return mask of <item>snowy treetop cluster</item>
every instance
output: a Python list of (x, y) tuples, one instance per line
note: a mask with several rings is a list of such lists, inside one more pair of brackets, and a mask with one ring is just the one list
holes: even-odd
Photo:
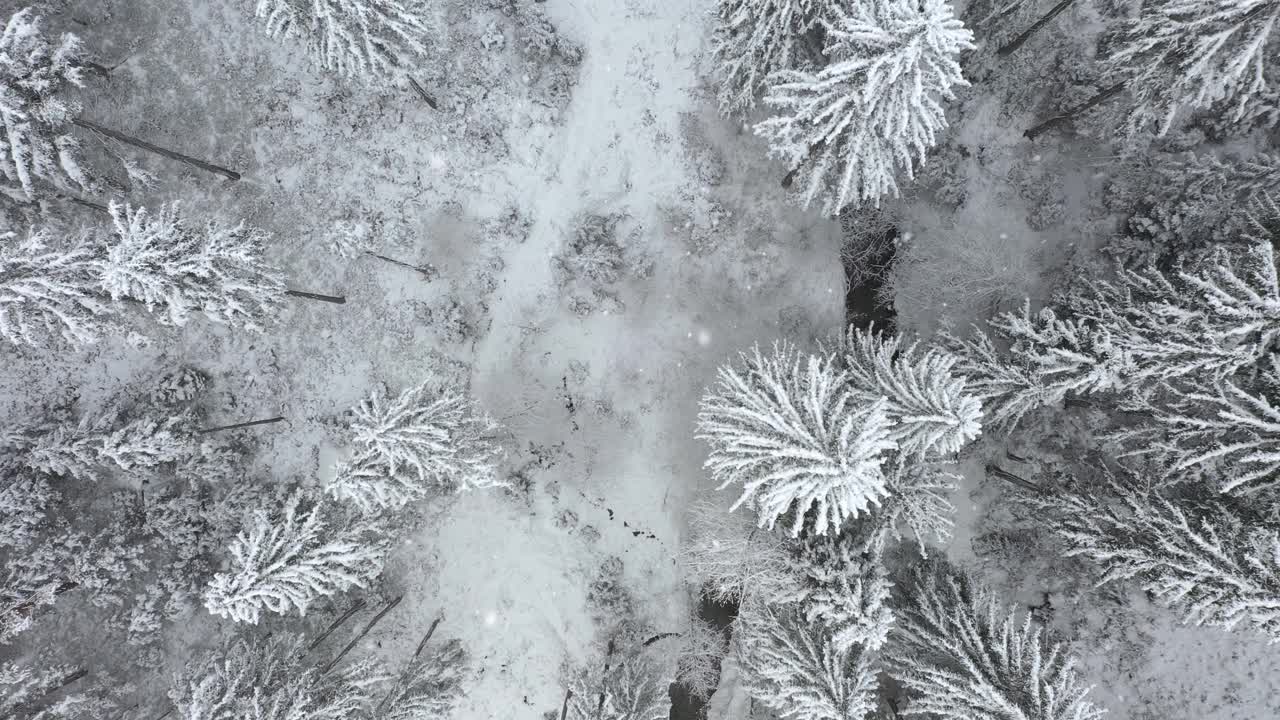
[[(761, 101), (771, 115), (754, 124), (755, 132), (768, 140), (771, 152), (788, 165), (784, 188), (795, 182), (799, 199), (806, 207), (816, 202), (832, 217), (848, 206), (879, 204), (885, 196), (898, 197), (947, 127), (945, 107), (967, 83), (960, 61), (985, 52), (945, 0), (846, 2), (842, 0), (719, 0), (714, 52), (721, 111), (745, 116)], [(1188, 0), (1143, 2), (1132, 17), (1116, 8), (1104, 8), (1096, 71), (1102, 84), (1094, 98), (1074, 110), (1082, 113), (1112, 98), (1123, 96), (1122, 121), (1112, 130), (1136, 144), (1148, 132), (1163, 137), (1198, 113), (1217, 113), (1227, 125), (1280, 121), (1274, 89), (1274, 64), (1280, 52), (1272, 38), (1280, 7), (1274, 0), (1221, 3)], [(997, 56), (1011, 55), (1067, 5), (1055, 8), (1013, 42), (998, 47)], [(1013, 13), (1018, 3), (995, 7), (979, 24)], [(998, 66), (986, 72), (1007, 73)]]
[(1134, 100), (1128, 119), (1134, 129), (1154, 124), (1160, 134), (1167, 133), (1183, 109), (1224, 107), (1230, 120), (1241, 120), (1251, 97), (1268, 87), (1269, 65), (1275, 61), (1278, 48), (1271, 42), (1274, 26), (1280, 18), (1280, 3), (1267, 0), (1246, 0), (1242, 2), (1202, 2), (1194, 0), (1161, 0), (1143, 3), (1138, 17), (1121, 21), (1106, 61), (1110, 72), (1125, 79)]
[(474, 409), (472, 401), (443, 379), (437, 378), (405, 391), (394, 399), (376, 392), (353, 409), (350, 433), (355, 450), (353, 456), (339, 467), (327, 491), (334, 497), (354, 504), (365, 512), (399, 507), (425, 496), (434, 488), (462, 491), (502, 485), (497, 475), (497, 465), (502, 453), (496, 442), (499, 425)]
[(934, 343), (914, 343), (870, 330), (853, 329), (836, 348), (807, 355), (784, 343), (768, 354), (756, 348), (722, 371), (703, 403), (698, 430), (711, 446), (707, 466), (721, 487), (741, 487), (741, 496), (727, 511), (750, 506), (766, 536), (782, 520), (790, 537), (764, 537), (701, 509), (685, 562), (711, 595), (740, 602), (735, 655), (750, 695), (783, 717), (863, 717), (873, 708), (882, 671), (904, 687), (912, 712), (959, 719), (1011, 716), (1035, 718), (1100, 718), (1064, 646), (1052, 644), (1032, 619), (1004, 608), (963, 572), (935, 560), (902, 587), (886, 552), (905, 526), (921, 544), (911, 549), (926, 555), (925, 537), (947, 538), (956, 478), (944, 466), (977, 437), (983, 423), (1009, 431), (1075, 400), (1110, 409), (1124, 420), (1097, 433), (1117, 455), (1099, 467), (1078, 467), (1036, 485), (1022, 480), (1013, 498), (1059, 538), (1067, 555), (1089, 559), (1102, 583), (1135, 582), (1192, 623), (1277, 635), (1277, 501), (1280, 382), (1280, 284), (1267, 221), (1253, 223), (1261, 238), (1217, 247), (1197, 264), (1167, 269), (1127, 270), (1069, 285), (1045, 308), (1002, 313), (967, 336), (943, 333)]
[(945, 336), (945, 341), (959, 361), (958, 370), (986, 403), (994, 423), (1009, 426), (1031, 411), (1075, 397), (1118, 396), (1120, 405), (1155, 421), (1118, 431), (1115, 438), (1136, 453), (1153, 455), (1173, 475), (1230, 468), (1231, 475), (1218, 481), (1222, 491), (1251, 492), (1268, 488), (1276, 481), (1275, 434), (1276, 339), (1280, 337), (1280, 288), (1272, 243), (1261, 240), (1242, 246), (1219, 247), (1202, 266), (1175, 272), (1122, 270), (1113, 280), (1090, 282), (1064, 294), (1058, 307), (1003, 313), (969, 337)]
[(155, 211), (113, 202), (109, 209), (111, 227), (59, 236), (49, 229), (39, 229), (21, 238), (11, 233), (0, 241), (0, 337), (15, 345), (41, 347), (62, 342), (77, 346), (92, 343), (114, 328), (133, 307), (144, 307), (162, 324), (183, 326), (196, 314), (215, 322), (258, 331), (281, 310), (286, 290), (280, 272), (263, 260), (263, 249), (270, 235), (243, 222), (227, 226), (213, 220), (198, 225), (184, 218), (176, 205), (162, 205)]
[(979, 401), (965, 392), (965, 382), (950, 373), (954, 361), (937, 351), (918, 352), (918, 345), (904, 346), (898, 337), (853, 329), (839, 349), (806, 356), (788, 344), (778, 344), (768, 356), (758, 348), (742, 356), (743, 370), (730, 366), (721, 369), (718, 385), (704, 399), (699, 417), (699, 432), (713, 447), (706, 465), (721, 486), (740, 485), (743, 493), (734, 507), (749, 503), (758, 512), (761, 526), (772, 528), (779, 519), (789, 518), (790, 534), (838, 532), (846, 520), (856, 519), (888, 497), (887, 466), (895, 455), (907, 456), (913, 464), (952, 455), (981, 433)]
[(427, 0), (256, 0), (255, 15), (262, 20), (268, 36), (295, 39), (302, 44), (315, 63), (325, 70), (345, 76), (364, 77), (390, 77), (407, 71), (429, 56), (430, 48), (443, 29), (434, 22), (435, 7)]
[(953, 97), (953, 86), (966, 85), (957, 58), (962, 51), (973, 48), (972, 34), (955, 16), (948, 0), (928, 0), (918, 3), (883, 0), (835, 8), (831, 18), (822, 20), (827, 38), (827, 65), (818, 71), (782, 70), (770, 74), (764, 102), (775, 114), (757, 125), (756, 132), (768, 139), (774, 153), (784, 158), (791, 167), (803, 167), (801, 196), (806, 206), (822, 194), (824, 212), (831, 216), (850, 203), (879, 202), (880, 196), (899, 194), (896, 178), (900, 172), (911, 178), (914, 164), (922, 161), (946, 123), (942, 102)]
[(3, 124), (0, 140), (0, 172), (9, 185), (3, 190), (7, 196), (29, 199), (36, 195), (38, 182), (45, 180), (56, 186), (89, 189), (95, 184), (79, 161), (79, 141), (69, 133), (68, 125), (78, 114), (79, 106), (62, 96), (68, 88), (82, 85), (82, 43), (75, 35), (64, 34), (53, 41), (43, 33), (41, 17), (30, 7), (20, 10), (9, 17), (0, 36), (0, 118)]
[(170, 693), (177, 716), (184, 719), (273, 717), (324, 720), (425, 720), (450, 716), (470, 679), (469, 658), (456, 639), (439, 644), (425, 652), (426, 637), (415, 655), (399, 673), (389, 672), (382, 663), (367, 657), (330, 670), (304, 662), (309, 650), (302, 638), (286, 632), (256, 640), (235, 639), (195, 660), (178, 676)]

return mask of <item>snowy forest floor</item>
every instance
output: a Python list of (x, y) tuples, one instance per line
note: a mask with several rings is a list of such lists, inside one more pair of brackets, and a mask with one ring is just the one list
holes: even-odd
[[(329, 430), (340, 414), (381, 383), (396, 393), (445, 361), (466, 366), (481, 406), (506, 426), (511, 490), (434, 500), (396, 554), (381, 593), (406, 597), (366, 644), (397, 658), (409, 653), (436, 615), (443, 614), (442, 634), (463, 639), (482, 674), (456, 717), (532, 720), (560, 708), (563, 661), (586, 661), (599, 647), (586, 592), (607, 558), (618, 557), (641, 616), (658, 631), (682, 626), (693, 597), (674, 564), (690, 502), (710, 485), (700, 466), (706, 450), (692, 435), (697, 400), (720, 364), (755, 342), (825, 338), (842, 328), (844, 295), (838, 224), (789, 204), (763, 143), (717, 113), (706, 79), (711, 0), (549, 0), (543, 7), (560, 34), (582, 47), (582, 62), (528, 57), (518, 41), (519, 24), (483, 3), (459, 4), (440, 20), (451, 31), (440, 62), (418, 74), (438, 110), (408, 87), (371, 88), (326, 78), (294, 47), (265, 38), (242, 2), (156, 3), (133, 0), (70, 2), (60, 21), (83, 36), (93, 54), (120, 67), (86, 102), (86, 117), (243, 172), (243, 180), (231, 184), (162, 160), (143, 159), (162, 184), (134, 201), (182, 201), (189, 210), (248, 220), (276, 233), (270, 255), (289, 272), (290, 287), (347, 297), (345, 306), (297, 301), (282, 322), (256, 337), (198, 324), (152, 344), (123, 337), (60, 363), (0, 370), (0, 393), (18, 406), (74, 398), (86, 409), (102, 405), (121, 387), (183, 363), (212, 376), (212, 416), (226, 422), (282, 415), (288, 422), (252, 430), (261, 478), (324, 478), (334, 459)], [(1033, 529), (1020, 528), (1001, 504), (999, 480), (985, 480), (980, 458), (966, 462), (959, 533), (949, 553), (1029, 607), (1051, 593), (1052, 620), (1084, 658), (1084, 672), (1115, 719), (1280, 717), (1280, 659), (1249, 635), (1185, 628), (1138, 596), (1108, 605)], [(1013, 237), (1000, 256), (1020, 274), (1009, 294), (1042, 293), (1040, 271), (1060, 265), (1069, 254), (1058, 251), (1086, 220), (1088, 165), (1064, 148), (1034, 149), (1021, 139), (1022, 121), (995, 123), (997, 111), (979, 97), (953, 134), (976, 158), (964, 164), (966, 199), (958, 211), (923, 193), (902, 203), (903, 226), (922, 253), (966, 237)], [(622, 215), (617, 233), (627, 261), (622, 279), (599, 293), (566, 281), (555, 264), (584, 215)], [(326, 248), (325, 231), (338, 218), (361, 209), (382, 211), (395, 234), (378, 252), (440, 271), (435, 279), (365, 256), (347, 260)], [(1027, 226), (1028, 201), (1009, 189), (1009, 172), (1041, 154), (1064, 176), (1066, 217), (1044, 232)], [(936, 308), (903, 305), (896, 308), (906, 330), (936, 327)], [(1018, 552), (974, 553), (975, 540), (1005, 534)], [(999, 456), (1008, 438), (988, 437), (980, 454)], [(592, 311), (583, 317), (568, 300), (584, 291)], [(908, 277), (897, 280), (907, 290), (935, 281)]]

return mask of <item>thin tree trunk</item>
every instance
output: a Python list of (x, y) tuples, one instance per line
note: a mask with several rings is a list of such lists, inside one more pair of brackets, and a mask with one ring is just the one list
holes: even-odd
[(74, 671), (64, 678), (60, 684), (50, 692), (54, 692), (62, 689), (74, 682), (88, 675), (87, 669), (81, 668)]
[(361, 597), (356, 603), (338, 618), (323, 632), (308, 645), (307, 649), (308, 653), (317, 647), (331, 634), (348, 620), (352, 616), (367, 605), (367, 601)]
[(1011, 13), (1023, 4), (1026, 0), (1012, 0), (1005, 5), (994, 10), (986, 16), (976, 22), (976, 27), (983, 27), (993, 20)]
[(783, 178), (781, 181), (780, 186), (785, 189), (789, 189), (793, 183), (796, 174), (800, 168), (800, 164), (790, 170)]
[(296, 290), (286, 290), (284, 294), (291, 296), (305, 298), (335, 304), (346, 304), (346, 297), (334, 296)]
[(1052, 9), (1011, 42), (997, 49), (997, 55), (1003, 57), (1010, 55), (1022, 47), (1032, 36), (1075, 2), (1075, 0), (1061, 0)]
[(988, 474), (995, 476), (1023, 489), (1038, 493), (1042, 490), (1038, 485), (1022, 478), (994, 464), (988, 464), (985, 468)]
[(104, 77), (110, 77), (112, 69), (95, 62), (85, 62), (84, 65), (87, 68)]
[(812, 156), (816, 152), (820, 152), (825, 146), (825, 140), (820, 140), (808, 148), (804, 159), (789, 171), (784, 177), (781, 182), (781, 187), (788, 188), (792, 185), (796, 174)]
[(825, 140), (819, 140), (818, 142), (809, 147), (806, 153), (805, 158), (788, 172), (781, 181), (781, 187), (789, 189), (793, 183), (795, 176), (803, 166), (812, 156), (814, 152), (821, 151), (825, 146)]
[[(431, 637), (442, 620), (442, 616), (436, 618), (432, 623), (417, 647), (406, 668), (405, 673), (412, 669), (412, 664), (420, 657)], [(388, 691), (376, 708), (375, 717), (381, 716), (383, 709), (394, 693), (399, 688), (404, 677), (404, 672), (401, 675)]]
[(406, 76), (411, 85), (425, 102), (434, 110), (439, 110), (438, 105), (434, 98), (428, 94), (418, 81), (411, 76)]
[(603, 679), (608, 673), (610, 665), (610, 661), (615, 648), (615, 643), (613, 639), (608, 642), (606, 657), (604, 663), (602, 677), (602, 688), (598, 700), (597, 708), (595, 714), (598, 719), (602, 713), (604, 703), (606, 698), (606, 694), (603, 685)]
[(1040, 135), (1055, 127), (1065, 124), (1081, 114), (1099, 105), (1117, 95), (1124, 89), (1126, 81), (1121, 81), (1101, 91), (1092, 98), (1084, 103), (1067, 111), (1063, 114), (1051, 118), (1028, 130), (1024, 134), (1027, 139), (1033, 140)]
[(107, 67), (107, 72), (113, 72), (131, 59), (136, 53), (130, 53), (122, 58), (118, 61), (111, 65)]
[[(87, 207), (103, 213), (109, 213), (108, 207), (100, 204), (71, 195), (50, 190), (49, 194), (53, 199), (66, 201)], [(0, 199), (8, 200), (14, 204), (19, 206), (31, 208), (38, 211), (40, 206), (40, 201), (35, 199), (24, 201), (6, 194), (0, 195)]]
[(1095, 403), (1088, 399), (1073, 395), (1069, 395), (1064, 398), (1063, 405), (1064, 408), (1091, 408), (1095, 407)]
[(425, 280), (430, 280), (437, 276), (438, 272), (436, 268), (430, 264), (426, 267), (417, 266), (403, 261), (397, 260), (371, 251), (365, 250), (366, 254), (377, 259), (402, 267), (413, 270), (421, 274)]
[(566, 692), (564, 699), (562, 703), (562, 708), (560, 716), (560, 720), (566, 720), (568, 703), (573, 696), (573, 692), (570, 687)]
[(73, 124), (86, 129), (97, 132), (122, 142), (163, 156), (206, 171), (212, 173), (224, 175), (232, 180), (241, 180), (241, 175), (234, 171), (160, 147), (82, 118), (72, 119)]
[(376, 615), (372, 618), (359, 635), (354, 638), (328, 663), (321, 670), (322, 674), (327, 673), (333, 669), (350, 650), (354, 648), (357, 643), (370, 632), (373, 627), (388, 613), (400, 603), (403, 598), (403, 595), (397, 597), (393, 600)]
[(435, 619), (432, 623), (417, 647), (411, 661), (416, 660), (424, 650), (428, 642), (443, 619), (441, 615)]
[(87, 669), (79, 668), (62, 679), (57, 686), (34, 698), (13, 708), (13, 713), (11, 717), (17, 718), (26, 715), (35, 715), (42, 709), (48, 698), (88, 674)]
[(105, 214), (110, 213), (109, 208), (105, 205), (82, 199), (74, 196), (61, 194), (55, 194), (55, 197), (67, 200), (71, 202), (94, 210)]
[(668, 638), (681, 636), (681, 632), (664, 632), (649, 638), (643, 642), (642, 647), (647, 647), (657, 642)]
[[(79, 586), (78, 583), (71, 581), (65, 581), (58, 586), (54, 591), (54, 596), (59, 596)], [(9, 612), (17, 612), (34, 608), (35, 606), (35, 601), (30, 599), (12, 607)]]
[(197, 434), (207, 434), (224, 431), (254, 426), (278, 423), (286, 419), (282, 416), (279, 416), (270, 418), (255, 420), (221, 426), (217, 426), (196, 431)]

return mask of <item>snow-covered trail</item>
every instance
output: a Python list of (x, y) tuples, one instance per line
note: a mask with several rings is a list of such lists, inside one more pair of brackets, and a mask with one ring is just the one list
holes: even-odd
[(483, 366), (486, 359), (503, 360), (493, 349), (518, 347), (522, 325), (528, 325), (531, 316), (551, 316), (558, 311), (550, 261), (571, 231), (574, 218), (584, 212), (628, 212), (639, 217), (652, 212), (661, 199), (672, 197), (685, 183), (686, 171), (680, 145), (674, 141), (658, 148), (648, 138), (656, 131), (674, 138), (678, 133), (679, 113), (689, 106), (689, 90), (698, 82), (694, 66), (704, 41), (706, 1), (663, 3), (662, 12), (637, 13), (630, 9), (640, 4), (637, 0), (565, 0), (548, 4), (548, 10), (560, 31), (584, 45), (585, 56), (563, 128), (545, 146), (524, 154), (538, 164), (512, 167), (509, 176), (523, 207), (536, 222), (527, 241), (507, 257), (507, 273), (495, 298), (490, 332), (478, 350), (477, 380), (504, 373), (504, 369)]
[[(450, 630), (465, 639), (485, 671), (459, 718), (536, 718), (562, 701), (561, 662), (587, 659), (595, 632), (585, 599), (588, 586), (606, 556), (619, 556), (642, 618), (655, 625), (678, 629), (688, 599), (673, 563), (689, 499), (705, 484), (700, 468), (704, 450), (692, 436), (697, 399), (719, 363), (741, 346), (774, 339), (783, 307), (810, 319), (814, 326), (835, 328), (840, 318), (840, 271), (831, 236), (799, 242), (816, 219), (786, 206), (775, 179), (756, 183), (756, 175), (772, 170), (757, 148), (722, 140), (745, 157), (747, 168), (731, 168), (723, 201), (733, 217), (756, 213), (755, 223), (726, 223), (722, 244), (710, 255), (694, 256), (680, 227), (670, 227), (669, 208), (693, 206), (710, 191), (697, 185), (682, 138), (682, 124), (704, 117), (709, 135), (728, 134), (698, 93), (698, 65), (707, 40), (709, 2), (551, 0), (548, 12), (562, 32), (584, 44), (585, 58), (564, 124), (550, 140), (512, 138), (512, 144), (547, 142), (518, 154), (540, 161), (509, 168), (508, 177), (522, 208), (535, 220), (528, 241), (504, 254), (505, 270), (491, 302), (492, 325), (474, 353), (473, 386), (483, 406), (510, 426), (518, 466), (533, 459), (531, 442), (553, 459), (535, 468), (527, 506), (494, 496), (463, 497), (437, 531), (436, 593), (462, 611)], [(574, 218), (585, 212), (628, 214), (657, 263), (653, 277), (624, 283), (625, 313), (580, 319), (567, 311), (554, 277), (552, 259), (572, 231)]]

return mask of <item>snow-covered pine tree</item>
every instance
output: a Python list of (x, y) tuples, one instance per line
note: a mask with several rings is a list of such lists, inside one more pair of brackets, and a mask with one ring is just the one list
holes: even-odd
[(422, 497), (435, 489), (450, 488), (459, 491), (502, 485), (497, 473), (497, 464), (503, 453), (493, 438), (498, 429), (498, 424), (480, 412), (464, 392), (440, 379), (434, 379), (407, 390), (393, 398), (377, 390), (352, 410), (351, 435), (356, 448), (355, 456), (342, 466), (327, 491), (339, 499), (354, 503), (364, 512), (385, 508), (395, 508)]
[(1201, 263), (1170, 276), (1157, 271), (1125, 272), (1113, 283), (1095, 283), (1092, 292), (1080, 292), (1069, 304), (1075, 314), (1104, 328), (1134, 361), (1137, 370), (1129, 384), (1197, 377), (1225, 377), (1264, 358), (1280, 337), (1280, 290), (1273, 247), (1268, 240), (1256, 240), (1245, 247), (1221, 246)]
[(1164, 177), (1177, 178), (1179, 192), (1202, 203), (1211, 198), (1230, 198), (1248, 208), (1254, 200), (1273, 193), (1280, 188), (1280, 157), (1273, 153), (1260, 152), (1247, 156), (1230, 156), (1221, 158), (1209, 152), (1186, 152), (1167, 163), (1167, 173)]
[(905, 345), (900, 338), (851, 326), (840, 349), (855, 403), (871, 403), (881, 398), (887, 399), (886, 414), (893, 424), (891, 435), (901, 453), (921, 455), (952, 455), (980, 434), (982, 409), (979, 400), (966, 393), (964, 380), (950, 372), (956, 359), (936, 349), (919, 350), (919, 342)]
[(205, 592), (205, 606), (213, 614), (240, 622), (257, 623), (263, 611), (279, 614), (295, 609), (302, 615), (316, 599), (356, 586), (365, 588), (381, 570), (386, 550), (364, 524), (326, 522), (323, 505), (318, 503), (302, 510), (303, 498), (301, 491), (294, 493), (276, 515), (261, 510), (256, 513), (252, 526), (241, 532), (229, 550), (232, 560), (229, 571), (217, 573)]
[(427, 489), (416, 483), (407, 483), (404, 474), (396, 474), (373, 453), (362, 452), (339, 464), (334, 475), (325, 488), (326, 493), (340, 501), (353, 504), (363, 513), (370, 514), (388, 508), (399, 508), (421, 496)]
[(23, 8), (8, 18), (0, 39), (0, 172), (11, 186), (4, 189), (7, 194), (20, 194), (29, 199), (39, 196), (38, 181), (45, 181), (54, 186), (76, 190), (94, 188), (96, 184), (81, 164), (79, 156), (80, 144), (70, 133), (71, 123), (80, 110), (77, 104), (60, 96), (68, 89), (81, 86), (81, 43), (75, 35), (65, 34), (51, 42), (43, 33), (39, 16), (33, 8)]
[(186, 406), (204, 390), (208, 383), (208, 376), (193, 367), (181, 366), (165, 372), (157, 378), (147, 394), (149, 400), (153, 406), (166, 411)]
[(790, 604), (771, 608), (759, 602), (743, 608), (736, 623), (735, 637), (737, 660), (744, 687), (752, 698), (776, 713), (784, 720), (862, 720), (876, 708), (877, 670), (873, 657), (863, 648), (853, 646), (843, 650), (838, 648), (824, 625), (808, 621), (801, 610)]
[(256, 0), (255, 15), (265, 23), (265, 29), (269, 37), (296, 38), (303, 44), (315, 63), (324, 69), (348, 77), (388, 77), (414, 68), (417, 63), (427, 58), (432, 42), (442, 31), (433, 22), (434, 6), (425, 0), (308, 0), (304, 3), (293, 0)]
[(1026, 413), (1037, 408), (1062, 402), (1068, 395), (1128, 390), (1138, 372), (1133, 358), (1117, 345), (1116, 337), (1096, 325), (1072, 315), (1063, 317), (1051, 307), (1032, 314), (1028, 301), (1019, 312), (1005, 312), (988, 321), (993, 334), (1008, 347), (1002, 352), (984, 330), (975, 328), (971, 337), (961, 338), (945, 333), (943, 337), (950, 352), (959, 358), (956, 369), (986, 404), (986, 413), (993, 425), (1011, 427)]
[(386, 678), (370, 660), (351, 663), (327, 673), (302, 662), (306, 648), (300, 637), (278, 632), (264, 639), (234, 639), (207, 654), (176, 677), (169, 694), (179, 720), (209, 720), (213, 718), (341, 720), (365, 716), (372, 708)]
[(830, 64), (818, 71), (784, 70), (770, 75), (764, 101), (776, 114), (755, 126), (756, 133), (768, 139), (773, 153), (786, 159), (793, 168), (803, 163), (803, 201), (806, 207), (820, 194), (825, 195), (824, 212), (832, 216), (847, 205), (863, 201), (879, 202), (880, 196), (898, 191), (896, 176), (900, 170), (912, 178), (914, 162), (922, 162), (946, 123), (942, 102), (953, 97), (952, 86), (966, 85), (957, 59), (961, 52), (973, 47), (971, 32), (956, 18), (948, 0), (909, 1), (875, 0), (834, 8), (831, 20), (822, 20), (827, 32)]
[(81, 238), (75, 237), (55, 248), (51, 233), (36, 229), (20, 240), (12, 232), (0, 234), (0, 335), (11, 344), (36, 348), (46, 348), (62, 342), (75, 347), (93, 343), (110, 327), (113, 308), (98, 297), (96, 284), (97, 270), (96, 254)]
[(1237, 2), (1206, 2), (1202, 0), (1157, 0), (1142, 3), (1138, 18), (1123, 21), (1104, 62), (1114, 76), (1124, 78), (1133, 100), (1129, 123), (1132, 130), (1144, 129), (1154, 123), (1158, 134), (1166, 134), (1182, 109), (1202, 109), (1218, 104), (1229, 106), (1233, 119), (1240, 119), (1251, 96), (1265, 88), (1264, 74), (1268, 64), (1275, 61), (1276, 51), (1270, 36), (1280, 14), (1280, 4), (1274, 0), (1241, 0)]
[(818, 25), (821, 11), (831, 0), (720, 0), (713, 40), (719, 90), (718, 94), (721, 111), (730, 114), (748, 111), (755, 105), (757, 96), (765, 87), (766, 78), (775, 71), (796, 69), (802, 63), (804, 36)]
[(1280, 337), (1280, 291), (1273, 250), (1269, 242), (1256, 242), (1246, 247), (1220, 247), (1193, 272), (1121, 271), (1114, 280), (1094, 282), (1059, 298), (1060, 312), (1048, 307), (1033, 315), (1028, 304), (1019, 312), (1005, 312), (989, 322), (995, 336), (1009, 347), (1004, 352), (980, 329), (969, 340), (944, 335), (949, 351), (959, 358), (956, 368), (978, 395), (988, 401), (988, 414), (996, 424), (1011, 424), (1029, 409), (1058, 402), (1070, 395), (1116, 393), (1137, 409), (1151, 410), (1151, 393), (1162, 393), (1170, 383), (1206, 383), (1225, 378), (1264, 359)]
[(111, 464), (123, 471), (135, 472), (153, 469), (164, 464), (176, 462), (198, 452), (192, 417), (188, 412), (163, 418), (142, 417), (132, 420), (103, 436), (98, 452), (99, 462)]
[(891, 587), (883, 561), (885, 531), (875, 523), (865, 522), (836, 534), (812, 538), (802, 546), (798, 562), (804, 576), (804, 587), (797, 595), (807, 621), (824, 626), (831, 644), (838, 652), (850, 652), (856, 645), (867, 651), (876, 651), (883, 645), (893, 624), (894, 616), (888, 604)]
[(641, 654), (620, 659), (611, 658), (612, 662), (594, 663), (570, 678), (568, 684), (573, 693), (568, 702), (567, 713), (568, 720), (668, 720), (671, 710), (671, 702), (668, 689), (671, 680), (662, 677), (654, 663)]
[(374, 715), (379, 720), (433, 720), (450, 717), (455, 706), (465, 693), (463, 686), (469, 672), (469, 659), (460, 641), (453, 639), (422, 654), (416, 655), (397, 679)]
[[(135, 605), (130, 609), (131, 623), (127, 640), (136, 644), (148, 644), (159, 640), (165, 622), (191, 613), (200, 608), (204, 587), (214, 572), (217, 555), (232, 542), (239, 527), (224, 509), (227, 502), (247, 502), (243, 486), (226, 482), (221, 487), (223, 498), (197, 484), (177, 484), (144, 494), (139, 504), (141, 530), (151, 548), (151, 555), (156, 558), (143, 593), (135, 597)], [(228, 495), (236, 496), (236, 500), (227, 500)], [(138, 631), (145, 624), (146, 632)]]
[(327, 242), (329, 249), (344, 258), (351, 259), (366, 256), (400, 267), (415, 271), (426, 281), (437, 277), (438, 271), (432, 264), (417, 265), (381, 254), (378, 248), (385, 235), (389, 235), (388, 224), (381, 212), (361, 211), (350, 211), (345, 216), (329, 223), (330, 230), (327, 235)]
[(189, 413), (180, 413), (162, 419), (143, 417), (121, 423), (114, 412), (94, 418), (85, 417), (78, 422), (54, 422), (10, 433), (9, 447), (17, 461), (29, 468), (53, 475), (91, 481), (98, 480), (103, 469), (108, 467), (127, 472), (151, 469), (197, 455), (200, 450)]
[(744, 368), (740, 371), (730, 365), (719, 369), (719, 384), (703, 398), (698, 419), (698, 436), (708, 441), (712, 449), (706, 464), (721, 488), (741, 484), (743, 493), (731, 509), (749, 502), (757, 511), (760, 525), (772, 529), (779, 519), (791, 512), (790, 533), (797, 536), (805, 526), (807, 514), (812, 513), (812, 529), (817, 535), (838, 530), (846, 519), (856, 517), (886, 495), (882, 466), (888, 452), (896, 447), (890, 436), (893, 426), (887, 415), (884, 399), (856, 407), (845, 375), (828, 354), (803, 357), (791, 346), (779, 343), (768, 357), (757, 348), (742, 354)]
[(1136, 581), (1157, 600), (1181, 611), (1188, 623), (1232, 629), (1245, 624), (1275, 640), (1280, 640), (1280, 528), (1245, 502), (1221, 495), (1210, 498), (1196, 496), (1196, 488), (1181, 488), (1187, 495), (1172, 499), (1146, 489), (1134, 477), (1111, 477), (1108, 488), (1091, 487), (1086, 491), (1066, 491), (1022, 499), (1044, 512), (1067, 543), (1067, 555), (1086, 557), (1101, 569), (1100, 583)]
[(157, 212), (113, 202), (110, 207), (114, 232), (105, 247), (99, 276), (101, 288), (115, 300), (130, 299), (144, 303), (148, 310), (161, 312), (161, 322), (180, 326), (187, 323), (193, 313), (200, 313), (210, 320), (256, 331), (281, 308), (285, 288), (279, 272), (262, 261), (262, 246), (269, 236), (265, 231), (244, 224), (226, 225), (212, 220), (201, 227), (194, 227), (178, 214), (176, 205), (162, 205)]
[(371, 254), (376, 246), (375, 237), (381, 233), (383, 221), (380, 214), (368, 213), (351, 213), (346, 217), (333, 221), (328, 237), (328, 248), (344, 259), (354, 259), (363, 254)]
[(422, 483), (430, 483), (466, 490), (497, 485), (496, 462), (502, 453), (492, 439), (498, 429), (497, 423), (480, 412), (465, 393), (441, 379), (435, 379), (406, 390), (395, 399), (376, 391), (354, 408), (351, 428), (353, 439), (357, 446), (375, 455), (395, 474), (411, 473)]
[(1074, 669), (1075, 662), (1060, 644), (1045, 644), (1042, 629), (1033, 625), (1030, 615), (1019, 624), (1016, 611), (1010, 612), (968, 578), (952, 570), (927, 567), (919, 572), (915, 584), (904, 591), (898, 610), (898, 623), (888, 659), (891, 675), (902, 684), (911, 698), (905, 714), (945, 720), (986, 720), (990, 718), (1018, 718), (1028, 720), (1096, 720), (1105, 712), (1086, 699), (1088, 688), (1081, 686)]
[[(60, 596), (70, 592), (99, 608), (111, 608), (110, 628), (127, 632), (129, 642), (154, 642), (163, 622), (189, 611), (212, 572), (213, 552), (226, 546), (239, 528), (239, 517), (230, 522), (213, 495), (249, 495), (226, 475), (225, 449), (209, 441), (195, 443), (190, 412), (169, 406), (170, 417), (158, 422), (145, 417), (125, 422), (115, 410), (81, 423), (65, 416), (42, 424), (0, 432), (4, 461), (0, 465), (0, 637), (0, 643), (38, 623)], [(199, 482), (191, 483), (188, 473), (199, 473)], [(112, 481), (95, 484), (82, 482), (100, 478)], [(120, 489), (131, 484), (143, 491)]]

